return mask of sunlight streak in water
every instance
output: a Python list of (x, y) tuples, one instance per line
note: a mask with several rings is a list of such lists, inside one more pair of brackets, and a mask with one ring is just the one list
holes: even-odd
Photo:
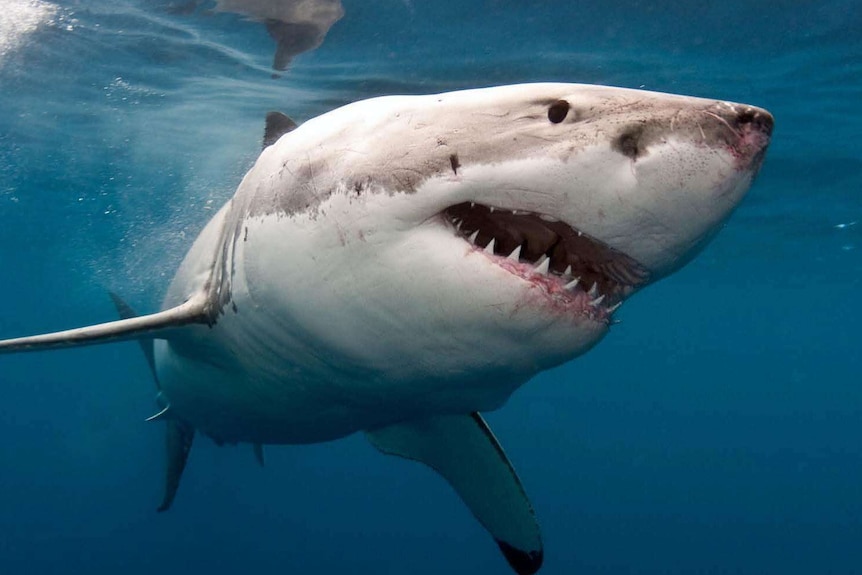
[(0, 15), (0, 66), (5, 61), (6, 57), (23, 44), (27, 36), (49, 21), (54, 16), (58, 9), (56, 5), (39, 0), (5, 0)]

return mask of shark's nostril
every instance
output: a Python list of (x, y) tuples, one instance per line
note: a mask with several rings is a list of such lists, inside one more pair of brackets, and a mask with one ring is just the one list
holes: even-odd
[(743, 124), (752, 123), (755, 119), (757, 115), (754, 109), (750, 108), (746, 108), (738, 113), (736, 118), (736, 122), (741, 125)]

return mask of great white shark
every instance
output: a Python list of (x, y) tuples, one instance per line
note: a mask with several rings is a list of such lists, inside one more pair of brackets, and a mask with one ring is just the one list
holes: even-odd
[(262, 445), (324, 442), (362, 431), (379, 450), (428, 464), (448, 481), (495, 540), (516, 572), (527, 575), (540, 569), (543, 555), (539, 525), (516, 472), (479, 412), (501, 408), (513, 391), (538, 373), (585, 353), (608, 333), (616, 308), (636, 291), (682, 267), (716, 233), (746, 193), (763, 160), (774, 122), (768, 111), (753, 106), (689, 97), (591, 85), (547, 83), (515, 85), (420, 96), (388, 96), (351, 103), (299, 125), (278, 114), (269, 115), (263, 152), (230, 199), (200, 233), (172, 280), (160, 312), (139, 316), (115, 296), (121, 320), (59, 332), (0, 341), (0, 352), (30, 351), (131, 339), (140, 341), (157, 382), (158, 418), (167, 424), (167, 486), (161, 510), (171, 505), (196, 432), (222, 443), (250, 442), (262, 463)]

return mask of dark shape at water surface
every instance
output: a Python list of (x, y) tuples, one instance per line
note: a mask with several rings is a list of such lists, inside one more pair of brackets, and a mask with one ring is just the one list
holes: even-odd
[(340, 0), (218, 0), (216, 9), (220, 11), (239, 13), (264, 23), (268, 32), (277, 44), (272, 68), (281, 71), (287, 70), (296, 55), (312, 50), (321, 45), (331, 26), (343, 16), (344, 11)]
[(313, 24), (305, 23), (284, 22), (270, 19), (265, 22), (267, 30), (277, 44), (276, 51), (273, 62), (273, 69), (281, 71), (287, 70), (294, 56), (300, 53), (314, 49), (322, 43), (325, 33)]
[(274, 70), (281, 71), (287, 70), (295, 56), (321, 46), (330, 28), (345, 14), (340, 0), (217, 0), (213, 2), (208, 0), (169, 0), (160, 4), (165, 11), (173, 15), (186, 16), (211, 10), (238, 14), (254, 21), (263, 23), (276, 44), (275, 53), (272, 66)]

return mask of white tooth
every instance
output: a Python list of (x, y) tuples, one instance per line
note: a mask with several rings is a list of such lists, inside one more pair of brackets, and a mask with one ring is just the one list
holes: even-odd
[(492, 213), (495, 211), (495, 208), (492, 206), (489, 206), (489, 210), (491, 214)]
[(459, 219), (460, 220), (454, 220), (453, 222), (455, 226), (456, 230), (460, 231), (460, 228), (463, 222), (463, 221)]
[(577, 233), (578, 237), (581, 237), (583, 235), (581, 231), (578, 231)]
[(588, 292), (588, 294), (591, 298), (595, 298), (598, 294), (597, 286), (596, 282), (594, 282)]
[(550, 260), (547, 256), (543, 256), (543, 259), (536, 265), (535, 269), (539, 274), (547, 275), (549, 270)]
[(612, 314), (613, 313), (622, 305), (622, 301), (621, 301), (608, 308), (608, 312)]
[(470, 202), (470, 209), (475, 208), (475, 204), (474, 202)]
[(551, 216), (543, 214), (540, 214), (538, 217), (544, 221), (555, 223), (560, 221), (559, 220)]
[(509, 254), (508, 259), (518, 262), (520, 258), (520, 255), (522, 246), (520, 245), (519, 245)]
[(565, 270), (563, 274), (565, 276), (571, 277), (572, 275), (572, 269), (570, 264)]
[(577, 286), (579, 282), (580, 278), (574, 278), (573, 280), (568, 283), (564, 286), (564, 289), (571, 291), (573, 291)]
[(590, 301), (589, 304), (593, 307), (598, 307), (598, 306), (605, 298), (605, 294), (602, 294), (602, 295)]
[(477, 229), (472, 235), (468, 237), (468, 241), (469, 241), (474, 244), (476, 243), (476, 240), (479, 232)]
[(484, 249), (484, 253), (492, 255), (494, 254), (495, 242), (495, 238), (492, 238), (492, 239), (487, 245)]

